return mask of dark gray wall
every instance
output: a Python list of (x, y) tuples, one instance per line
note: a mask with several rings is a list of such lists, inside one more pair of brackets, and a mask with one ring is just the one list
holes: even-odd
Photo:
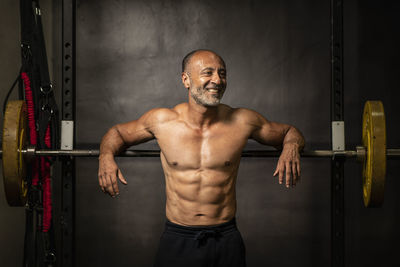
[[(14, 81), (18, 73), (20, 58), (19, 54), (20, 50), (19, 43), (19, 29), (18, 2), (11, 0), (0, 2), (0, 10), (6, 10), (0, 18), (0, 105), (2, 111), (3, 102), (9, 88)], [(22, 266), (24, 231), (24, 210), (9, 207), (6, 201), (4, 193), (3, 179), (1, 178), (0, 187), (0, 258), (2, 263), (6, 266)], [(1, 112), (0, 119), (0, 128), (2, 133), (3, 117)], [(0, 170), (2, 173), (2, 164)]]
[[(300, 128), (311, 143), (328, 144), (330, 127), (329, 20), (329, 2), (257, 1), (124, 1), (114, 2), (80, 1), (78, 8), (77, 37), (78, 55), (77, 84), (77, 139), (80, 144), (97, 143), (108, 128), (116, 123), (134, 119), (153, 107), (171, 107), (187, 99), (187, 93), (180, 82), (180, 63), (183, 56), (191, 50), (202, 47), (216, 50), (225, 58), (228, 69), (228, 88), (224, 100), (228, 105), (254, 108), (272, 120), (294, 124)], [(285, 190), (271, 177), (277, 160), (257, 159), (243, 159), (238, 180), (238, 222), (247, 246), (249, 266), (291, 266), (295, 263), (317, 266), (329, 265), (330, 232), (329, 161), (304, 160), (303, 182), (294, 190)], [(97, 160), (78, 160), (77, 188), (77, 261), (79, 266), (109, 264), (120, 266), (151, 266), (165, 219), (164, 208), (164, 182), (159, 159), (124, 159), (118, 160), (129, 183), (115, 200), (101, 194), (97, 184)], [(144, 147), (155, 148), (154, 142)]]
[[(187, 93), (180, 81), (180, 62), (185, 54), (196, 48), (210, 48), (221, 54), (227, 63), (228, 75), (228, 88), (223, 102), (235, 107), (241, 106), (255, 109), (271, 120), (293, 124), (300, 128), (311, 143), (329, 144), (330, 134), (330, 102), (329, 1), (115, 1), (111, 2), (79, 1), (77, 13), (77, 140), (79, 144), (98, 143), (107, 129), (117, 123), (135, 119), (153, 107), (170, 107), (187, 100)], [(247, 246), (249, 266), (290, 266), (301, 263), (305, 266), (329, 266), (330, 231), (329, 160), (303, 160), (303, 182), (294, 190), (285, 190), (272, 176), (277, 160), (259, 159), (243, 159), (238, 177), (238, 223)], [(164, 179), (159, 159), (122, 159), (118, 161), (129, 184), (115, 200), (101, 193), (97, 183), (97, 161), (85, 159), (77, 162), (77, 224), (76, 246), (78, 266), (94, 265), (99, 266), (151, 266), (165, 220)], [(154, 142), (143, 147), (157, 148)]]
[[(200, 47), (214, 49), (225, 58), (228, 68), (228, 90), (223, 101), (229, 105), (249, 107), (259, 111), (269, 119), (293, 124), (302, 130), (306, 137), (309, 148), (329, 148), (330, 128), (329, 1), (121, 1), (109, 3), (81, 1), (78, 10), (78, 57), (77, 128), (78, 142), (82, 144), (98, 143), (106, 130), (114, 124), (134, 119), (153, 107), (169, 107), (186, 100), (186, 93), (180, 83), (180, 60), (187, 52)], [(303, 160), (303, 181), (294, 191), (280, 188), (271, 176), (277, 160), (257, 159), (243, 159), (238, 180), (238, 222), (247, 246), (249, 266), (327, 266), (330, 262), (330, 163), (326, 160)], [(78, 171), (77, 214), (77, 261), (81, 267), (92, 262), (115, 263), (119, 266), (150, 266), (164, 222), (164, 183), (159, 159), (119, 159), (122, 169), (130, 184), (124, 187), (120, 197), (114, 200), (100, 194), (96, 178), (97, 162), (85, 159), (78, 161)], [(382, 53), (395, 53), (393, 36), (396, 31), (389, 20), (394, 17), (395, 7), (368, 2), (349, 1), (345, 6), (345, 68), (345, 112), (348, 147), (354, 148), (360, 141), (362, 105), (366, 99), (383, 99), (387, 112), (389, 146), (396, 146), (396, 114), (393, 88), (396, 71), (385, 60), (396, 55), (378, 55)], [(360, 167), (351, 161), (346, 166), (346, 253), (348, 266), (393, 266), (399, 263), (391, 246), (399, 234), (393, 215), (399, 210), (394, 189), (396, 185), (393, 175), (397, 164), (389, 162), (387, 201), (381, 210), (367, 210), (362, 207)], [(154, 142), (141, 147), (157, 148)], [(86, 250), (90, 242), (92, 250)], [(249, 147), (258, 147), (252, 142)]]
[[(180, 61), (186, 53), (197, 48), (213, 48), (225, 58), (228, 70), (228, 87), (223, 102), (235, 107), (248, 107), (258, 111), (271, 120), (293, 124), (303, 132), (306, 138), (308, 149), (320, 148), (329, 150), (330, 134), (330, 12), (329, 1), (155, 1), (82, 1), (77, 4), (77, 142), (79, 147), (90, 147), (100, 142), (102, 135), (114, 124), (135, 119), (153, 107), (170, 107), (187, 100), (187, 93), (180, 82)], [(272, 175), (277, 159), (250, 159), (244, 158), (241, 163), (237, 187), (238, 209), (237, 220), (247, 247), (248, 266), (330, 266), (330, 161), (322, 159), (302, 159), (302, 181), (295, 189), (287, 190), (280, 186)], [(126, 158), (117, 160), (128, 182), (117, 199), (112, 199), (101, 193), (97, 183), (97, 171), (98, 163), (96, 159), (78, 159), (76, 175), (76, 244), (77, 266), (151, 266), (165, 219), (164, 179), (159, 158)], [(396, 1), (354, 1), (345, 2), (345, 111), (347, 148), (353, 149), (361, 140), (361, 117), (363, 104), (366, 99), (383, 99), (386, 111), (389, 147), (400, 147), (397, 100), (399, 96), (397, 85), (399, 53), (398, 23), (395, 16), (400, 10)], [(346, 190), (346, 262), (348, 266), (398, 266), (397, 248), (400, 201), (397, 193), (399, 167), (397, 161), (389, 161), (385, 205), (380, 209), (365, 209), (362, 205), (360, 166), (349, 160), (345, 167)], [(14, 236), (10, 231), (23, 231), (23, 212), (9, 208), (1, 205), (0, 259), (6, 261), (6, 266), (20, 266), (22, 235)], [(157, 148), (155, 141), (138, 148)], [(59, 31), (54, 31), (54, 43), (59, 43)], [(248, 148), (264, 148), (256, 143), (249, 143)], [(12, 245), (16, 254), (6, 253)], [(60, 77), (55, 73), (55, 84)], [(2, 26), (2, 31), (12, 31)]]
[[(347, 144), (354, 146), (361, 141), (361, 124), (362, 116), (361, 112), (365, 100), (370, 99), (374, 100), (379, 99), (384, 102), (387, 127), (387, 147), (400, 147), (399, 107), (398, 102), (400, 95), (398, 84), (398, 79), (400, 71), (399, 62), (400, 33), (399, 28), (400, 24), (397, 17), (400, 11), (400, 1), (352, 1), (345, 5), (345, 67), (345, 115)], [(345, 166), (346, 190), (346, 204), (347, 258), (348, 266), (400, 266), (400, 261), (397, 250), (400, 231), (398, 226), (400, 222), (400, 196), (397, 189), (400, 185), (399, 175), (400, 171), (399, 160), (389, 160), (387, 166), (385, 197), (385, 203), (381, 209), (365, 209), (358, 204), (362, 198), (360, 168), (355, 162), (347, 162)]]
[[(115, 2), (79, 1), (77, 15), (77, 140), (79, 144), (98, 143), (106, 130), (114, 124), (135, 119), (153, 107), (170, 107), (187, 100), (187, 93), (180, 81), (180, 63), (184, 55), (193, 49), (208, 48), (218, 51), (226, 61), (228, 70), (228, 88), (223, 100), (227, 104), (255, 109), (271, 120), (293, 124), (300, 128), (310, 142), (328, 144), (330, 128), (329, 1), (323, 1), (121, 1)], [(329, 266), (330, 231), (329, 161), (307, 160), (303, 162), (303, 182), (294, 190), (285, 190), (272, 176), (277, 160), (257, 159), (243, 159), (237, 184), (238, 212), (238, 223), (247, 246), (249, 266), (292, 266), (299, 263), (309, 266)], [(118, 161), (129, 184), (117, 199), (112, 199), (101, 193), (97, 183), (97, 160), (77, 160), (77, 224), (76, 246), (78, 266), (94, 265), (99, 266), (151, 266), (165, 220), (164, 179), (159, 159), (123, 159)], [(156, 147), (154, 142), (144, 147)]]

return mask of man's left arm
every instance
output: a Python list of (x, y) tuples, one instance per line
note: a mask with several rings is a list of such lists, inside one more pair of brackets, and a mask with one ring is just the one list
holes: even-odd
[(261, 144), (273, 146), (278, 149), (282, 149), (282, 151), (275, 171), (273, 175), (279, 175), (279, 184), (283, 183), (284, 176), (286, 176), (286, 180), (285, 184), (288, 189), (292, 183), (294, 187), (300, 176), (301, 172), (300, 163), (300, 152), (303, 148), (305, 143), (304, 138), (300, 131), (291, 125), (269, 121), (260, 114), (254, 111), (249, 111), (249, 121), (252, 127), (252, 131), (250, 138), (255, 140)]

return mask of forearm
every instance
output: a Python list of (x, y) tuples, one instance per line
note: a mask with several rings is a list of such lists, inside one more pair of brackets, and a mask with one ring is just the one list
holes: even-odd
[(118, 130), (117, 126), (115, 126), (108, 130), (108, 131), (103, 137), (100, 146), (100, 157), (109, 156), (114, 156), (123, 151), (126, 147), (126, 145), (121, 135)]
[(304, 148), (305, 142), (304, 138), (300, 131), (295, 128), (296, 127), (291, 126), (290, 127), (286, 133), (282, 145), (282, 147), (285, 147), (285, 145), (294, 145), (298, 147), (298, 151), (300, 151)]

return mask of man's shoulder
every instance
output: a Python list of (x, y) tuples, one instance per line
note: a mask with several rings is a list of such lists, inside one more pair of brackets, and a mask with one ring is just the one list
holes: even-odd
[(177, 119), (178, 115), (178, 112), (173, 108), (153, 108), (144, 114), (145, 119), (149, 121), (160, 123), (163, 123)]
[(253, 120), (257, 120), (260, 115), (259, 113), (251, 109), (241, 107), (233, 108), (227, 105), (223, 105), (223, 109), (230, 113), (231, 117), (237, 120), (243, 120), (247, 122)]

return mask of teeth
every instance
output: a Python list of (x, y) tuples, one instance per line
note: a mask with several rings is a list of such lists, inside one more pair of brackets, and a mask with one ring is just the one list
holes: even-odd
[(218, 92), (218, 90), (214, 89), (209, 89), (210, 92)]

